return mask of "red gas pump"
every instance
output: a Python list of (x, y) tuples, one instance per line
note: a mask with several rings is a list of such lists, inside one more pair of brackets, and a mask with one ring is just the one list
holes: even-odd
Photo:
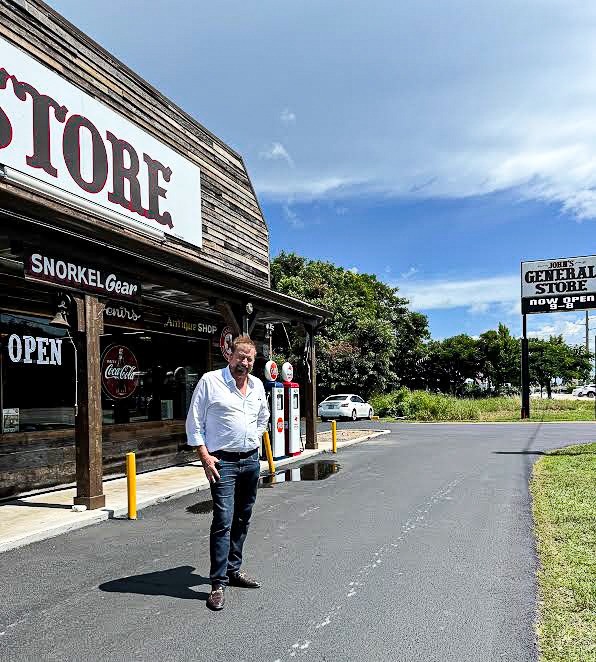
[[(274, 459), (278, 459), (284, 456), (285, 452), (285, 443), (284, 424), (283, 420), (285, 415), (284, 400), (284, 386), (280, 383), (276, 381), (278, 374), (277, 364), (273, 361), (268, 361), (265, 367), (265, 380), (264, 384), (267, 395), (270, 412), (270, 439), (272, 451)], [(261, 457), (265, 457), (263, 446), (261, 442)]]
[(299, 384), (292, 381), (293, 377), (293, 367), (288, 361), (282, 365), (281, 374), (284, 388), (285, 420), (284, 424), (285, 430), (285, 447), (286, 455), (291, 456), (299, 455), (302, 451), (300, 436), (300, 409)]

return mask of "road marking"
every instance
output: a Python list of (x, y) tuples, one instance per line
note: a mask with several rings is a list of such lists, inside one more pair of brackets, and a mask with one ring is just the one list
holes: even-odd
[[(343, 599), (346, 600), (358, 594), (356, 587), (364, 584), (357, 580), (365, 578), (383, 563), (382, 555), (386, 552), (397, 552), (405, 539), (405, 534), (418, 528), (428, 526), (422, 513), (427, 513), (431, 510), (433, 505), (453, 499), (449, 495), (453, 490), (464, 478), (463, 476), (451, 481), (431, 495), (425, 502), (418, 506), (402, 526), (401, 534), (395, 541), (390, 541), (372, 553), (372, 558), (357, 571), (356, 576), (344, 586), (348, 590)], [(337, 617), (344, 605), (340, 603), (333, 606), (329, 612), (321, 616), (322, 620), (315, 624), (315, 620), (308, 623), (311, 629), (314, 623), (314, 630), (319, 631), (332, 623), (333, 618)], [(294, 643), (286, 652), (292, 658), (310, 646), (312, 640), (305, 640), (302, 646), (299, 641)], [(282, 662), (283, 658), (278, 658), (273, 662)], [(404, 573), (400, 571), (396, 574), (401, 577)]]

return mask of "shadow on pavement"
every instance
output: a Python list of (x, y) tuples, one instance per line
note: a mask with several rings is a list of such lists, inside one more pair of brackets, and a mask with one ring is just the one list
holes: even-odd
[(191, 587), (202, 585), (210, 585), (210, 579), (193, 573), (195, 568), (191, 566), (183, 566), (167, 570), (120, 578), (99, 585), (100, 590), (108, 592), (130, 593), (148, 595), (160, 595), (186, 599), (199, 600), (208, 598), (208, 593), (191, 590)]
[(511, 454), (532, 455), (546, 455), (546, 453), (542, 451), (521, 450), (523, 451), (493, 451), (493, 454)]
[(21, 499), (17, 499), (17, 500), (5, 502), (7, 506), (8, 505), (28, 507), (41, 508), (65, 509), (70, 510), (72, 509), (72, 505), (52, 503), (34, 502), (29, 502)]

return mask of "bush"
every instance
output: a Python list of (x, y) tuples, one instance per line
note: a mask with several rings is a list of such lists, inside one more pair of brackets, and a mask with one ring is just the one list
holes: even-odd
[[(424, 422), (435, 421), (512, 421), (519, 420), (521, 402), (519, 397), (491, 397), (479, 399), (459, 398), (453, 396), (423, 391), (410, 391), (403, 387), (391, 393), (376, 395), (369, 399), (377, 414), (382, 417), (399, 418)], [(593, 420), (595, 401), (555, 400), (532, 398), (531, 403), (531, 420)]]
[(407, 388), (402, 387), (397, 390), (388, 394), (381, 394), (372, 396), (369, 400), (374, 409), (376, 415), (383, 417), (389, 417), (396, 418), (409, 417), (410, 413), (410, 402), (412, 394)]
[(479, 420), (478, 401), (463, 399), (459, 399), (453, 396), (438, 394), (434, 394), (423, 391), (416, 391), (411, 394), (410, 418), (421, 421), (438, 421)]

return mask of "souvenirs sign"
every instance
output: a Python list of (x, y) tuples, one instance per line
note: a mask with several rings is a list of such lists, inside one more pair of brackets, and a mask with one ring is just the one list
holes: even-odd
[(142, 328), (143, 324), (143, 319), (142, 312), (139, 308), (120, 302), (109, 301), (104, 310), (104, 320), (106, 324), (114, 326), (129, 328)]
[(596, 307), (596, 256), (577, 257), (525, 262), (521, 262), (521, 292), (522, 314), (543, 313), (588, 309)]
[(177, 236), (197, 246), (201, 246), (202, 240), (200, 173), (198, 166), (107, 106), (69, 82), (0, 36), (0, 163), (30, 177), (32, 187), (37, 181), (68, 193), (92, 203), (100, 215), (103, 208), (123, 217), (123, 225), (130, 220), (141, 229), (148, 226)]
[(140, 283), (118, 274), (111, 270), (63, 259), (37, 252), (25, 256), (24, 266), (26, 278), (54, 284), (71, 289), (86, 291), (109, 297), (133, 301), (139, 301), (141, 294), (141, 287)]

